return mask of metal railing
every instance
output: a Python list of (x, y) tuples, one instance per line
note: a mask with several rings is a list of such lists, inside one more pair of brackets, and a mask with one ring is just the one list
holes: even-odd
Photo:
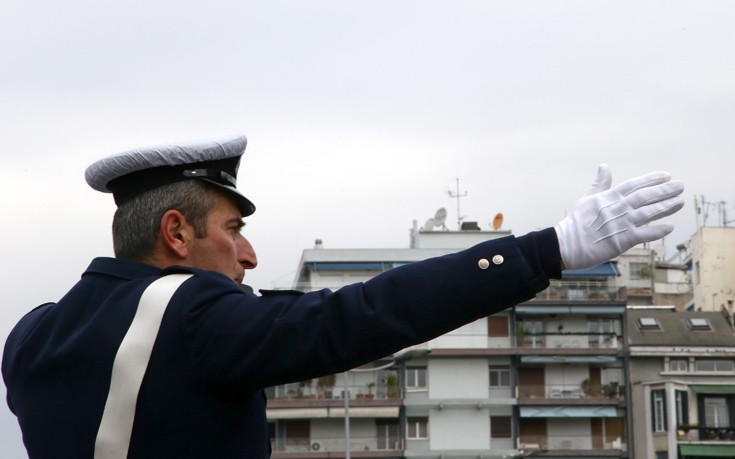
[(551, 280), (550, 285), (547, 289), (537, 294), (534, 299), (544, 301), (554, 301), (558, 300), (571, 301), (593, 301), (614, 302), (626, 300), (626, 288), (613, 285), (605, 281), (573, 281)]
[(603, 384), (586, 381), (576, 384), (559, 384), (539, 385), (519, 384), (517, 387), (518, 398), (525, 398), (567, 399), (606, 398), (617, 400), (621, 399), (624, 393), (623, 386), (616, 382), (612, 382)]
[[(345, 389), (343, 385), (327, 386), (318, 386), (308, 385), (289, 384), (285, 385), (275, 386), (266, 389), (266, 394), (270, 400), (344, 400), (345, 394)], [(379, 387), (364, 385), (353, 385), (347, 386), (347, 395), (350, 400), (378, 400), (399, 399), (403, 398), (403, 392), (400, 387), (386, 386)]]
[(611, 438), (607, 436), (596, 434), (598, 435), (521, 435), (518, 440), (518, 447), (526, 453), (541, 449), (550, 451), (557, 450), (622, 450), (626, 448), (624, 440), (620, 437)]

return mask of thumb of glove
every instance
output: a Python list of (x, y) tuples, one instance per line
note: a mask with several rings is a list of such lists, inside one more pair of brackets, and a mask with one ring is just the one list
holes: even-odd
[(607, 190), (611, 187), (612, 179), (611, 173), (607, 164), (601, 164), (598, 168), (596, 177), (594, 181), (590, 187), (586, 195), (587, 196), (593, 195), (603, 191)]

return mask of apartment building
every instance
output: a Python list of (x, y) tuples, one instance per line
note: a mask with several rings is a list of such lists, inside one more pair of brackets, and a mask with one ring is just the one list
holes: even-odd
[(719, 312), (680, 312), (671, 307), (629, 309), (627, 316), (627, 334), (629, 342), (630, 410), (629, 424), (633, 439), (632, 457), (661, 459), (718, 458), (735, 457), (735, 333), (730, 315)]
[[(313, 458), (343, 456), (368, 457), (455, 458), (561, 457), (585, 458), (602, 457), (627, 457), (627, 440), (623, 335), (626, 289), (617, 282), (620, 273), (614, 261), (585, 271), (570, 271), (531, 301), (473, 323), (411, 349), (413, 358), (396, 359), (392, 357), (346, 373), (269, 389), (268, 415), (275, 458)], [(508, 235), (508, 231), (480, 231), (476, 225), (467, 225), (464, 231), (431, 231), (413, 226), (409, 249), (327, 249), (321, 241), (302, 253), (295, 288), (306, 291), (339, 286), (367, 280), (387, 269), (465, 248), (478, 242)]]

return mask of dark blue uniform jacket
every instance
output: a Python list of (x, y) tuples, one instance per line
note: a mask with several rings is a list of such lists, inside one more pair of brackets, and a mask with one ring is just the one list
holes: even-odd
[[(561, 276), (558, 243), (552, 228), (517, 238), (509, 237), (490, 241), (458, 253), (395, 268), (370, 280), (334, 291), (258, 296), (243, 292), (239, 286), (219, 273), (187, 268), (160, 269), (139, 263), (109, 258), (95, 258), (78, 283), (59, 302), (42, 305), (23, 317), (7, 339), (2, 365), (10, 409), (17, 415), (30, 458), (92, 458), (95, 440), (109, 388), (112, 364), (117, 350), (131, 322), (143, 290), (162, 274), (179, 269), (196, 274), (180, 287), (166, 310), (139, 393), (129, 458), (267, 458), (270, 454), (263, 388), (340, 372), (436, 337), (462, 325), (527, 300), (548, 286), (548, 278)], [(502, 264), (492, 263), (494, 255), (503, 255)], [(492, 260), (484, 270), (479, 259)]]

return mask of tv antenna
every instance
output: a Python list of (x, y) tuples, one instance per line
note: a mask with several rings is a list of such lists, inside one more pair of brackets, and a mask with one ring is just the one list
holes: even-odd
[(457, 220), (458, 228), (462, 227), (461, 226), (461, 221), (464, 217), (460, 214), (460, 198), (467, 197), (467, 191), (460, 193), (459, 188), (459, 178), (456, 178), (456, 192), (451, 191), (453, 190), (448, 190), (448, 193), (451, 198), (456, 198), (457, 202)]

